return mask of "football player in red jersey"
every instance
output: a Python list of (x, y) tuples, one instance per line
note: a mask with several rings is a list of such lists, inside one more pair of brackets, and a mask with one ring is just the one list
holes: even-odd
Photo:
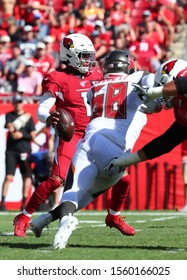
[[(187, 97), (185, 96), (187, 93), (187, 63), (185, 60), (177, 59), (173, 59), (163, 63), (157, 71), (155, 75), (155, 82), (161, 82), (166, 79), (168, 81), (166, 83), (158, 87), (148, 88), (144, 88), (137, 86), (137, 90), (146, 96), (150, 100), (155, 98), (164, 97), (166, 104), (166, 108), (174, 108), (175, 122), (161, 135), (154, 139), (148, 143), (141, 149), (131, 154), (127, 155), (122, 155), (115, 159), (110, 163), (110, 166), (114, 165), (115, 166), (125, 167), (140, 162), (147, 160), (153, 159), (171, 151), (178, 145), (187, 139)], [(145, 108), (144, 112), (147, 113), (147, 109)]]
[[(75, 132), (73, 137), (70, 142), (65, 142), (60, 139), (55, 156), (52, 172), (48, 179), (40, 184), (33, 193), (23, 212), (15, 217), (14, 222), (14, 235), (22, 237), (26, 235), (26, 230), (29, 225), (30, 219), (32, 215), (37, 209), (49, 196), (56, 189), (63, 185), (71, 159), (75, 151), (76, 144), (84, 135), (86, 127), (90, 119), (90, 107), (87, 103), (87, 92), (90, 87), (101, 79), (103, 75), (100, 69), (95, 67), (96, 63), (95, 58), (95, 50), (93, 44), (89, 38), (82, 34), (71, 34), (63, 38), (60, 49), (60, 60), (66, 64), (66, 68), (58, 71), (53, 71), (44, 76), (42, 84), (43, 94), (39, 104), (37, 112), (38, 118), (42, 123), (56, 124), (58, 120), (58, 111), (49, 112), (55, 104), (56, 110), (59, 108), (64, 108), (71, 114), (74, 119), (75, 125)], [(125, 174), (121, 180), (113, 188), (112, 209), (115, 210), (108, 214), (106, 220), (106, 224), (111, 227), (115, 227), (124, 234), (129, 235), (134, 235), (135, 231), (132, 227), (125, 223), (120, 217), (120, 211), (128, 194), (129, 182), (129, 175)]]

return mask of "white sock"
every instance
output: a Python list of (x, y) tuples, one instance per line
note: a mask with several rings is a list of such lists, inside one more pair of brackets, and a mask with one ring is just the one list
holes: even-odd
[(30, 214), (24, 209), (22, 213), (26, 216), (30, 218), (31, 218), (32, 214)]
[(120, 215), (120, 211), (118, 212), (111, 209), (109, 209), (109, 214), (117, 216), (118, 215)]

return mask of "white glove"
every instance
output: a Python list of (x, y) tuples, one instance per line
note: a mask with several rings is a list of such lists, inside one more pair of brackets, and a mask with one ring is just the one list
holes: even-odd
[(148, 86), (142, 86), (138, 84), (134, 83), (131, 84), (134, 86), (136, 92), (138, 92), (139, 96), (140, 94), (142, 98), (143, 97), (142, 99), (145, 101), (148, 100), (147, 93), (147, 92), (149, 88)]
[(155, 87), (150, 87), (150, 88), (147, 86), (142, 86), (138, 84), (134, 83), (131, 85), (133, 85), (135, 89), (138, 93), (140, 95), (143, 97), (144, 95), (144, 100), (148, 101), (151, 100), (158, 98), (163, 96), (162, 92), (163, 88), (163, 86)]
[(158, 100), (154, 100), (150, 101), (146, 103), (142, 103), (138, 109), (141, 112), (147, 114), (157, 113), (161, 111), (163, 106), (161, 102)]

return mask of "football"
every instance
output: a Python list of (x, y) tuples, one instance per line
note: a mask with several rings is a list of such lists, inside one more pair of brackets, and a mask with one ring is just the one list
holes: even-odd
[(68, 142), (72, 139), (74, 132), (74, 121), (70, 113), (64, 109), (60, 108), (57, 110), (60, 114), (59, 117), (59, 121), (56, 126), (55, 124), (55, 129), (56, 131), (58, 136), (63, 140), (67, 142)]

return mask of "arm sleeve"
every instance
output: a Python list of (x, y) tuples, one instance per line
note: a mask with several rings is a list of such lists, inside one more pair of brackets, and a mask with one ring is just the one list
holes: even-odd
[(51, 108), (52, 108), (56, 101), (56, 99), (52, 94), (51, 92), (45, 92), (42, 96), (39, 103), (37, 111), (37, 117), (42, 123), (46, 123), (46, 119), (50, 116), (50, 112), (49, 114)]
[(187, 77), (182, 77), (180, 78), (176, 78), (174, 81), (175, 85), (177, 89), (178, 94), (181, 95), (187, 94)]

